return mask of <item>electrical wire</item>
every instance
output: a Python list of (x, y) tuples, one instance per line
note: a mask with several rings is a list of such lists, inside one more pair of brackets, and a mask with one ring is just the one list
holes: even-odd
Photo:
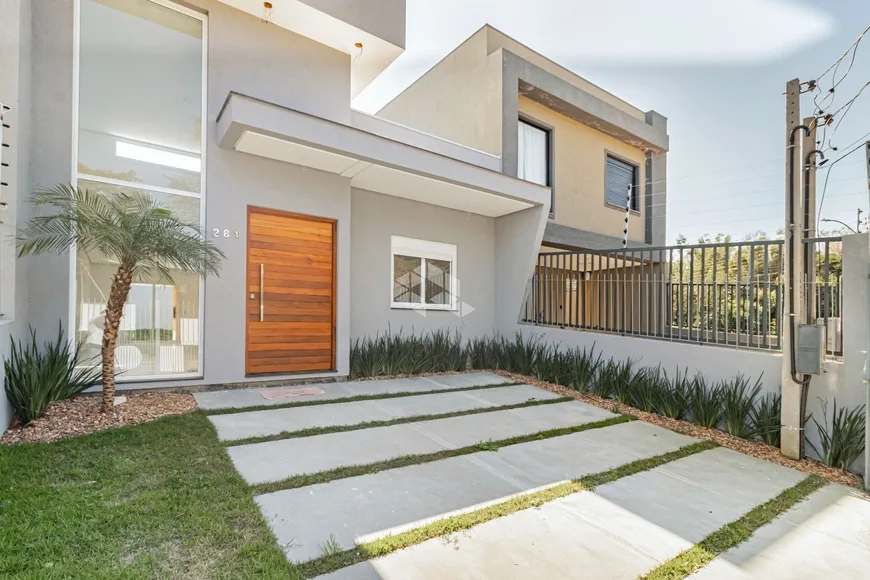
[(820, 75), (816, 77), (816, 81), (824, 78), (833, 68), (844, 60), (851, 50), (856, 49), (865, 35), (870, 31), (870, 26), (868, 26), (858, 37), (848, 49), (844, 52), (842, 56), (838, 59), (827, 69)]
[[(832, 87), (827, 92), (821, 104), (818, 101), (818, 94), (813, 96), (813, 101), (816, 107), (813, 117), (817, 117), (824, 107), (828, 106), (827, 100), (834, 97), (836, 88), (842, 83), (852, 70), (857, 54), (859, 46), (863, 38), (870, 30), (870, 26), (868, 26), (837, 60), (833, 63), (820, 75), (815, 79), (815, 89), (820, 91), (820, 82), (827, 74), (833, 70), (832, 79)], [(842, 62), (846, 59), (850, 52), (853, 54), (847, 71), (839, 81), (835, 78)]]
[(833, 137), (843, 120), (847, 115), (854, 103), (861, 95), (870, 84), (868, 80), (859, 90), (855, 96), (851, 98), (848, 102), (831, 114), (832, 118), (836, 118), (839, 113), (845, 109), (842, 116), (837, 119), (837, 123), (831, 133), (831, 135), (828, 140), (830, 146), (830, 139)]
[(846, 153), (841, 155), (831, 163), (828, 165), (827, 172), (820, 199), (817, 217), (817, 229), (819, 228), (822, 212), (823, 205), (825, 200), (826, 192), (831, 172), (831, 168), (834, 166), (840, 161), (853, 153), (865, 147), (865, 143), (861, 143)]

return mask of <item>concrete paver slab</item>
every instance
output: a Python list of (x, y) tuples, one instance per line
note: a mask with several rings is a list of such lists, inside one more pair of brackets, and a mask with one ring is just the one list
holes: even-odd
[[(806, 475), (796, 471), (723, 448), (717, 448), (678, 460), (658, 468), (627, 477), (597, 489), (596, 493), (645, 520), (655, 523), (661, 530), (694, 544), (721, 527), (801, 481)], [(613, 528), (610, 533), (619, 534), (636, 545), (644, 546), (649, 538), (634, 534), (632, 529)], [(672, 557), (678, 552), (655, 551), (650, 547), (646, 550), (663, 561)]]
[(870, 575), (870, 500), (844, 485), (829, 484), (769, 524), (759, 529), (750, 539), (722, 555), (689, 578), (693, 580), (766, 580), (770, 578), (787, 578), (791, 580), (812, 580), (834, 578), (841, 580), (862, 580)]
[(574, 401), (522, 408), (354, 431), (236, 446), (227, 449), (236, 468), (247, 482), (253, 484), (279, 480), (296, 475), (323, 471), (343, 466), (368, 464), (410, 454), (428, 453), (471, 445), (488, 440), (496, 440), (532, 434), (549, 429), (580, 425), (613, 417), (613, 413), (582, 403)]
[[(565, 579), (570, 580), (632, 580), (656, 564), (655, 559), (612, 535), (605, 533), (596, 525), (596, 519), (614, 519), (625, 525), (638, 525), (648, 532), (655, 533), (654, 526), (643, 526), (644, 522), (591, 493), (584, 492), (545, 504), (535, 510), (527, 510), (485, 523), (470, 530), (443, 538), (436, 538), (384, 557), (321, 576), (316, 580), (472, 580), (518, 579), (539, 580)], [(577, 511), (590, 511), (596, 516), (588, 519), (578, 516)]]
[(534, 400), (558, 399), (558, 395), (527, 385), (519, 385), (473, 391), (452, 392), (390, 399), (379, 399), (346, 403), (327, 404), (308, 407), (296, 407), (211, 416), (210, 420), (216, 427), (219, 439), (230, 440), (278, 434), (284, 431), (294, 431), (312, 428), (356, 424), (373, 421), (385, 421), (405, 417), (456, 412), (497, 406), (518, 404)]
[(434, 580), (444, 578), (471, 579), (512, 578), (547, 579), (551, 578), (611, 580), (632, 579), (674, 556), (725, 524), (802, 479), (803, 474), (721, 449), (716, 449), (678, 460), (670, 464), (601, 486), (593, 492), (585, 492), (559, 499), (534, 510), (527, 510), (491, 521), (449, 538), (437, 538), (376, 560), (340, 571), (321, 580), (342, 580), (376, 578), (383, 580)]
[(410, 392), (423, 392), (475, 386), (486, 386), (506, 383), (506, 378), (490, 373), (463, 373), (465, 374), (364, 381), (354, 381), (338, 383), (321, 383), (306, 385), (298, 385), (299, 388), (315, 387), (324, 390), (325, 394), (269, 399), (265, 398), (261, 392), (287, 388), (286, 386), (276, 387), (235, 389), (218, 391), (193, 393), (199, 408), (205, 410), (267, 405), (280, 405), (290, 402), (338, 399), (361, 395), (371, 395)]
[[(290, 560), (306, 560), (320, 556), (320, 546), (333, 535), (343, 548), (351, 548), (357, 540), (366, 541), (378, 536), (399, 531), (422, 521), (459, 510), (464, 510), (517, 493), (616, 467), (639, 458), (668, 452), (690, 443), (694, 439), (640, 422), (632, 422), (560, 437), (506, 447), (495, 453), (485, 452), (316, 485), (257, 496), (256, 501)], [(645, 443), (638, 448), (632, 443), (642, 439)]]

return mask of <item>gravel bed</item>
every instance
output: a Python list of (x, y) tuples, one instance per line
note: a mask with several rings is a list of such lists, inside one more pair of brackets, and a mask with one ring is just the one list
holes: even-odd
[(105, 414), (100, 411), (100, 396), (82, 396), (51, 404), (44, 415), (25, 427), (15, 419), (0, 439), (0, 444), (7, 445), (28, 442), (50, 442), (65, 438), (118, 427), (152, 421), (165, 416), (192, 412), (197, 408), (193, 396), (186, 394), (162, 393), (143, 393), (141, 394), (126, 394), (127, 401), (113, 408), (111, 413)]
[(739, 438), (721, 430), (703, 427), (688, 421), (672, 419), (648, 412), (588, 393), (579, 392), (566, 387), (538, 380), (533, 377), (500, 371), (491, 371), (497, 374), (515, 381), (535, 386), (563, 396), (567, 396), (598, 407), (636, 416), (640, 420), (680, 433), (700, 439), (714, 441), (723, 447), (765, 460), (809, 474), (817, 475), (836, 483), (859, 488), (861, 483), (858, 476), (826, 465), (813, 459), (793, 460), (782, 455), (777, 447), (770, 446), (760, 441)]

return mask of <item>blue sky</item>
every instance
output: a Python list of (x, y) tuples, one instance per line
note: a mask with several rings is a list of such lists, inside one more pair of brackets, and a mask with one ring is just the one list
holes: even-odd
[[(692, 0), (611, 0), (607, 3), (571, 0), (408, 0), (407, 51), (355, 100), (354, 106), (373, 113), (486, 22), (642, 109), (654, 109), (668, 117), (671, 140), (668, 177), (668, 239), (672, 243), (680, 233), (693, 240), (705, 234), (727, 233), (739, 237), (761, 230), (772, 234), (784, 224), (784, 87), (787, 80), (816, 78), (835, 61), (870, 23), (870, 0), (731, 0), (717, 3)], [(860, 152), (838, 163), (831, 171), (821, 217), (846, 221), (854, 227), (857, 209), (869, 210), (864, 162)], [(827, 152), (834, 159), (846, 146), (870, 131), (870, 87), (855, 103), (829, 143), (841, 150)], [(870, 78), (870, 33), (859, 48), (852, 70), (838, 87), (827, 110), (833, 112), (852, 97)], [(813, 113), (812, 95), (804, 96), (803, 115)], [(820, 172), (819, 195), (827, 172)], [(822, 224), (823, 228), (839, 228), (837, 224)], [(845, 72), (847, 61), (837, 75)]]

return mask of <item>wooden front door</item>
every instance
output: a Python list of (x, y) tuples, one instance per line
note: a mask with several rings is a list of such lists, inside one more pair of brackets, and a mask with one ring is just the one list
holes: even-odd
[(336, 259), (335, 248), (336, 224), (334, 220), (253, 207), (248, 207), (247, 276), (246, 374), (294, 373), (335, 370), (335, 277)]

